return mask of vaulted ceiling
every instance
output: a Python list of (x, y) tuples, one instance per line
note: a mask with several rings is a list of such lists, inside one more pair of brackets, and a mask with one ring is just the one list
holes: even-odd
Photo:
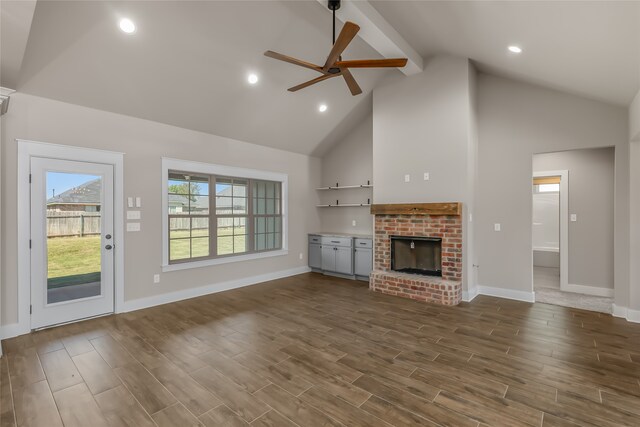
[[(38, 1), (30, 25), (8, 24), (6, 10), (17, 10), (9, 18), (29, 15), (29, 8), (11, 8), (12, 1), (2, 0), (2, 47), (0, 84), (27, 93), (306, 154), (320, 154), (371, 110), (371, 91), (387, 75), (400, 74), (398, 70), (356, 70), (352, 71), (365, 93), (352, 98), (342, 79), (333, 79), (292, 94), (285, 89), (317, 76), (315, 72), (263, 57), (263, 52), (269, 49), (322, 64), (331, 46), (331, 15), (319, 1), (236, 1), (78, 2)], [(485, 72), (508, 76), (611, 103), (627, 106), (638, 89), (640, 77), (640, 2), (489, 2), (369, 1), (411, 47), (426, 59), (440, 53), (469, 57)], [(348, 59), (382, 57), (358, 36), (343, 55)], [(131, 18), (138, 28), (134, 35), (123, 34), (116, 23), (124, 16)], [(6, 53), (20, 50), (18, 36), (7, 37), (7, 30), (29, 39), (21, 61)], [(525, 51), (517, 57), (506, 52), (507, 44), (520, 44)], [(246, 77), (252, 71), (260, 77), (258, 85), (249, 86)], [(325, 102), (329, 109), (321, 115), (316, 107)]]

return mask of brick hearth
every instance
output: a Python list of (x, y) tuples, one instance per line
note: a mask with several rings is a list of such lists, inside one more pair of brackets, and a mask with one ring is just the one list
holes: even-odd
[[(460, 215), (406, 214), (376, 214), (375, 222), (374, 270), (370, 277), (370, 289), (377, 292), (446, 305), (457, 305), (462, 299), (462, 220)], [(396, 272), (391, 270), (391, 247), (390, 236), (422, 236), (442, 238), (442, 277), (426, 276)]]

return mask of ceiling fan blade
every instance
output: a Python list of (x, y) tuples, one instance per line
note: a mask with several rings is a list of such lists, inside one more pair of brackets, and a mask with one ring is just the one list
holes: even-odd
[(388, 67), (403, 67), (407, 64), (408, 58), (395, 58), (393, 59), (382, 59), (360, 60), (339, 61), (335, 63), (335, 66), (339, 68), (365, 68)]
[(315, 70), (319, 72), (324, 72), (320, 66), (307, 62), (285, 55), (275, 52), (269, 50), (264, 53), (265, 56), (269, 57), (303, 67)]
[(347, 21), (344, 25), (338, 37), (335, 42), (331, 51), (324, 65), (323, 70), (325, 73), (330, 69), (339, 58), (342, 53), (353, 39), (360, 29), (358, 25), (352, 22)]
[(289, 88), (288, 91), (294, 92), (312, 85), (333, 77), (340, 75), (341, 74), (326, 74), (321, 76), (293, 87)]
[(343, 69), (342, 68), (341, 73), (345, 80), (347, 85), (349, 88), (353, 96), (357, 95), (362, 93), (362, 90), (351, 73), (348, 69)]

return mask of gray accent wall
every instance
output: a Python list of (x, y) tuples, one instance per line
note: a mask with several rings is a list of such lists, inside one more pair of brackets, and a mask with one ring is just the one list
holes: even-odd
[[(368, 181), (373, 182), (373, 168), (372, 115), (368, 115), (341, 141), (333, 146), (322, 158), (322, 170), (321, 187), (334, 186), (337, 182), (342, 186), (347, 185), (364, 184)], [(340, 208), (318, 208), (321, 221), (321, 230), (317, 231), (362, 234), (372, 234), (373, 228), (373, 218), (368, 207), (344, 207)], [(337, 198), (341, 203), (364, 203), (367, 199), (372, 197), (372, 189), (348, 189), (350, 190), (327, 191), (317, 192), (322, 203), (334, 203)], [(351, 225), (355, 219), (356, 226)]]
[(569, 239), (568, 246), (569, 284), (605, 288), (614, 288), (614, 202), (615, 148), (605, 148), (574, 150), (533, 155), (533, 172), (539, 172), (555, 170), (568, 170), (569, 193), (569, 215), (577, 214), (577, 222), (568, 222)]
[[(374, 203), (463, 202), (463, 292), (475, 287), (475, 273), (472, 269), (475, 262), (473, 239), (473, 223), (469, 221), (469, 215), (473, 213), (477, 154), (476, 108), (475, 99), (476, 72), (468, 59), (450, 56), (435, 56), (428, 61), (423, 72), (416, 75), (390, 78), (374, 90), (373, 101), (373, 151)], [(424, 173), (429, 173), (429, 180), (423, 180)], [(410, 182), (405, 182), (404, 175), (410, 175)]]
[[(478, 121), (479, 125), (476, 240), (479, 268), (479, 284), (486, 286), (528, 292), (532, 291), (531, 221), (532, 217), (531, 179), (533, 154), (563, 150), (615, 146), (614, 227), (614, 278), (616, 303), (624, 305), (628, 299), (629, 267), (629, 170), (628, 113), (626, 108), (607, 104), (564, 93), (480, 73), (478, 80)], [(494, 223), (501, 223), (502, 232), (494, 231)]]
[[(320, 184), (320, 159), (154, 122), (29, 95), (17, 93), (12, 96), (10, 111), (2, 119), (2, 255), (2, 324), (11, 324), (17, 320), (17, 158), (16, 138), (67, 145), (124, 152), (124, 196), (142, 196), (142, 231), (125, 234), (125, 301), (147, 297), (266, 274), (298, 269), (306, 266), (307, 241), (305, 235), (321, 227), (316, 206), (318, 199), (313, 189)], [(264, 170), (289, 174), (289, 255), (185, 270), (162, 273), (161, 192), (161, 160), (163, 156), (172, 158)], [(161, 282), (154, 285), (152, 276), (161, 273)]]

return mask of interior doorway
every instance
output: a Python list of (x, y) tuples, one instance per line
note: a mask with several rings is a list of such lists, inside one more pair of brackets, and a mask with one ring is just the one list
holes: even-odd
[(613, 300), (613, 223), (614, 147), (609, 148), (574, 150), (562, 152), (538, 154), (533, 156), (532, 197), (532, 277), (535, 300), (539, 302), (610, 313)]

